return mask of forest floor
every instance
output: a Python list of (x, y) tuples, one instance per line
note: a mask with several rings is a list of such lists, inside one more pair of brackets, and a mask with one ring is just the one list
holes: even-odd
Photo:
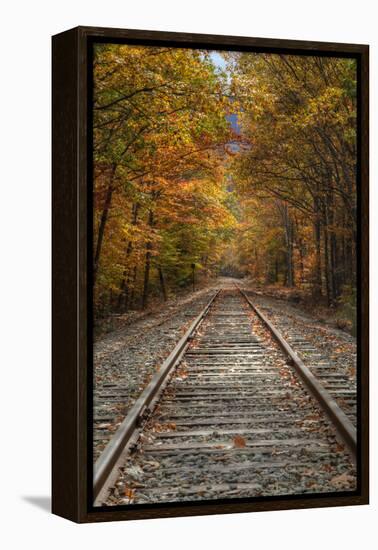
[[(210, 282), (203, 288), (194, 292), (188, 292), (182, 296), (170, 299), (166, 303), (153, 306), (146, 312), (138, 312), (117, 316), (110, 332), (96, 337), (94, 347), (94, 372), (95, 382), (94, 400), (95, 404), (94, 419), (95, 458), (97, 458), (116, 429), (148, 383), (154, 373), (160, 366), (194, 319), (204, 307), (217, 288), (233, 286), (233, 279), (219, 278)], [(284, 334), (287, 321), (315, 345), (322, 354), (326, 354), (330, 361), (338, 365), (351, 379), (355, 378), (356, 341), (354, 337), (321, 318), (306, 311), (299, 304), (293, 304), (283, 297), (273, 297), (270, 292), (266, 296), (261, 288), (253, 298), (257, 306), (263, 309)], [(125, 389), (122, 399), (109, 401), (100, 397), (109, 385), (121, 387)], [(238, 282), (244, 289), (254, 291), (252, 284), (245, 280)]]
[(252, 288), (259, 295), (276, 300), (276, 304), (284, 304), (291, 305), (293, 310), (300, 311), (307, 314), (312, 318), (325, 325), (339, 329), (353, 335), (353, 323), (350, 317), (350, 312), (347, 312), (345, 307), (340, 304), (334, 307), (329, 307), (324, 303), (324, 299), (315, 300), (309, 293), (295, 287), (291, 288), (274, 285), (262, 286), (257, 286), (247, 281), (243, 283), (247, 288)]
[(126, 312), (120, 313), (112, 313), (107, 316), (96, 320), (94, 331), (94, 336), (95, 342), (105, 341), (109, 338), (112, 339), (117, 333), (123, 333), (125, 328), (141, 322), (147, 319), (147, 325), (149, 325), (148, 319), (151, 320), (154, 316), (161, 321), (164, 317), (170, 317), (174, 312), (208, 291), (213, 288), (217, 288), (220, 279), (214, 279), (212, 280), (201, 280), (197, 282), (195, 291), (193, 292), (192, 287), (187, 287), (179, 291), (170, 293), (168, 299), (164, 302), (161, 298), (154, 296), (150, 297), (149, 305), (145, 310), (137, 309), (132, 309)]

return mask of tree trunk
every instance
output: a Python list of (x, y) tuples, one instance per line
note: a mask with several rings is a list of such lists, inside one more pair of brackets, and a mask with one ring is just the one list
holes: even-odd
[(313, 281), (313, 289), (312, 293), (315, 298), (320, 298), (322, 295), (322, 273), (321, 250), (321, 222), (319, 202), (318, 198), (314, 198), (314, 206), (315, 218), (313, 227), (315, 244), (315, 261)]
[[(128, 266), (128, 260), (131, 254), (133, 247), (131, 239), (128, 243), (126, 251), (126, 258), (125, 262), (126, 266), (123, 273), (123, 278), (121, 282), (119, 295), (118, 296), (118, 309), (121, 309), (122, 303), (123, 302), (127, 305), (127, 295), (129, 291), (130, 276), (131, 276), (130, 272), (130, 268)], [(139, 204), (137, 203), (132, 205), (132, 220), (131, 222), (133, 226), (137, 223)]]
[(348, 279), (347, 275), (348, 271), (347, 264), (348, 261), (346, 251), (346, 241), (347, 243), (346, 227), (345, 214), (344, 212), (342, 222), (343, 232), (341, 240), (341, 252), (340, 263), (342, 267), (341, 276), (341, 284), (342, 286), (346, 284)]
[(287, 286), (291, 287), (295, 286), (294, 278), (293, 259), (293, 226), (288, 209), (287, 203), (285, 204), (283, 209), (284, 217), (284, 224), (286, 245), (287, 253), (286, 251), (287, 273), (287, 278), (286, 282)]
[(332, 301), (334, 304), (339, 294), (338, 271), (338, 255), (336, 237), (334, 229), (335, 225), (334, 198), (331, 193), (328, 196), (328, 224), (330, 235), (330, 274)]
[(259, 258), (257, 248), (255, 248), (254, 251), (254, 279), (257, 283), (259, 272)]
[[(127, 271), (129, 270), (125, 269), (123, 273), (123, 277), (121, 283), (118, 296), (117, 306), (118, 310), (120, 310), (122, 306), (122, 302), (125, 302), (125, 296), (127, 295), (128, 291), (128, 285), (126, 281)], [(131, 254), (132, 250), (132, 243), (133, 242), (129, 241), (127, 246), (126, 255), (126, 262), (127, 260)]]
[(328, 306), (331, 306), (333, 302), (332, 298), (331, 279), (331, 275), (329, 255), (329, 242), (328, 227), (326, 222), (323, 227), (324, 239), (324, 256), (325, 270), (326, 288), (327, 302)]
[[(142, 309), (146, 308), (148, 304), (149, 280), (151, 261), (152, 241), (149, 239), (146, 244), (145, 264), (144, 277), (143, 289), (142, 300)], [(151, 228), (153, 225), (153, 213), (150, 209), (149, 214), (148, 223)]]
[(104, 205), (101, 216), (96, 247), (94, 260), (93, 273), (93, 284), (95, 284), (98, 269), (102, 246), (105, 229), (111, 204), (112, 197), (114, 189), (114, 182), (117, 165), (113, 165), (106, 194)]
[[(135, 292), (135, 287), (137, 276), (137, 267), (135, 264), (133, 271), (132, 284), (131, 289), (131, 293), (128, 291), (125, 297), (125, 309), (127, 310), (132, 308), (134, 304)], [(129, 290), (130, 286), (128, 286)]]
[(167, 301), (167, 295), (164, 277), (163, 272), (161, 266), (158, 267), (159, 279), (161, 288), (164, 301)]
[[(292, 225), (295, 227), (296, 242), (298, 247), (299, 257), (299, 270), (300, 276), (299, 274), (301, 284), (305, 283), (304, 282), (304, 252), (305, 254), (304, 243), (301, 234), (300, 235), (298, 216), (297, 218), (296, 214), (294, 218), (295, 224)], [(294, 234), (293, 236), (293, 241), (294, 239)]]
[(301, 239), (298, 244), (299, 254), (299, 259), (300, 281), (303, 286), (304, 280), (304, 259), (303, 244)]

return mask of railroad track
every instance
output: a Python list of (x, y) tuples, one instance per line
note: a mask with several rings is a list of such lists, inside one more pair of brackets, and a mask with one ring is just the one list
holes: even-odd
[[(311, 338), (305, 335), (303, 329), (299, 330), (294, 326), (292, 321), (288, 316), (278, 312), (267, 304), (262, 306), (258, 306), (261, 313), (265, 314), (274, 325), (280, 332), (296, 354), (301, 358), (306, 365), (341, 408), (355, 427), (357, 423), (357, 382), (355, 372), (351, 375), (350, 368), (345, 368), (342, 363), (331, 360), (328, 354), (319, 349), (311, 340)], [(246, 291), (247, 298), (250, 297), (256, 307), (255, 295), (263, 300), (263, 295), (254, 291)]]
[(95, 464), (94, 491), (96, 505), (138, 504), (309, 493), (351, 491), (356, 489), (355, 453), (356, 449), (356, 429), (318, 377), (310, 370), (240, 288), (218, 290), (195, 320), (135, 404)]
[(135, 324), (131, 323), (125, 330), (126, 338), (121, 337), (122, 330), (111, 333), (94, 350), (93, 427), (93, 457), (95, 463), (123, 420), (161, 363), (163, 357), (168, 355), (183, 332), (183, 326), (190, 325), (191, 321), (202, 311), (209, 301), (214, 292), (209, 290), (197, 293), (191, 299), (185, 298), (179, 309), (176, 305), (169, 304), (159, 315), (146, 315), (138, 320)]

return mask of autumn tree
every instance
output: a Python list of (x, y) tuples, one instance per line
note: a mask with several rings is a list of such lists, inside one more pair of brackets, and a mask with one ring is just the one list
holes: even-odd
[[(138, 297), (143, 308), (147, 306), (151, 279), (160, 286), (163, 297), (167, 298), (167, 281), (172, 281), (176, 269), (176, 284), (183, 280), (191, 262), (206, 266), (211, 264), (211, 255), (206, 254), (204, 242), (211, 241), (222, 217), (222, 224), (227, 223), (228, 213), (222, 202), (223, 174), (220, 168), (227, 153), (225, 147), (230, 138), (230, 128), (226, 118), (228, 99), (224, 92), (225, 80), (214, 68), (208, 53), (196, 50), (112, 45), (96, 46), (94, 66), (94, 129), (95, 177), (94, 256), (95, 298), (99, 307), (112, 307), (117, 304), (119, 309), (127, 308)], [(188, 232), (199, 237), (188, 244)]]
[[(260, 202), (275, 200), (276, 221), (283, 234), (286, 251), (285, 281), (288, 286), (296, 284), (296, 271), (301, 270), (300, 282), (310, 284), (315, 295), (325, 294), (330, 305), (337, 300), (345, 285), (355, 285), (356, 231), (356, 69), (355, 60), (323, 57), (262, 54), (235, 54), (230, 61), (234, 71), (233, 90), (240, 104), (240, 115), (244, 145), (235, 164), (235, 182), (243, 197), (257, 197)], [(304, 275), (304, 263), (311, 264), (311, 273)]]
[(95, 307), (98, 314), (149, 306), (151, 295), (165, 301), (171, 292), (190, 284), (193, 264), (203, 277), (222, 274), (251, 276), (258, 284), (275, 284), (307, 290), (316, 300), (323, 296), (330, 306), (354, 292), (356, 273), (356, 67), (354, 59), (328, 57), (241, 53), (221, 53), (227, 64), (225, 71), (216, 66), (210, 51), (192, 49), (99, 44), (95, 47), (93, 132), (94, 138), (94, 251)]

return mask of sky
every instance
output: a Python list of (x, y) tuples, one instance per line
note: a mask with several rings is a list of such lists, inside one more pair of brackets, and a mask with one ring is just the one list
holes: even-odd
[(210, 56), (214, 64), (215, 65), (220, 69), (227, 72), (226, 69), (226, 63), (224, 59), (220, 54), (220, 53), (216, 51), (212, 51), (210, 54)]
[[(224, 59), (219, 52), (213, 50), (210, 54), (211, 59), (214, 65), (221, 70), (227, 73), (229, 78), (230, 78), (226, 67), (226, 63)], [(240, 133), (240, 126), (238, 122), (238, 118), (237, 113), (231, 113), (233, 114), (227, 115), (227, 119), (231, 125), (231, 126), (235, 132)]]

